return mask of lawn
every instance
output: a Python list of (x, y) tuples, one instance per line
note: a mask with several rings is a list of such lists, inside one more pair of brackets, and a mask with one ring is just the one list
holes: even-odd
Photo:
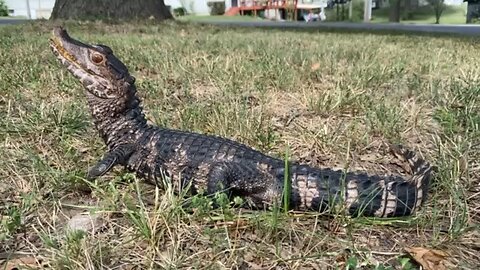
[[(49, 22), (0, 27), (0, 210), (0, 268), (9, 259), (11, 266), (22, 261), (31, 266), (48, 265), (54, 269), (353, 269), (419, 269), (407, 250), (417, 247), (447, 252), (442, 264), (455, 269), (478, 269), (480, 265), (479, 251), (480, 195), (480, 60), (478, 39), (356, 33), (294, 32), (254, 29), (229, 29), (176, 23), (140, 25), (67, 24), (70, 33), (81, 40), (109, 45), (135, 76), (147, 117), (160, 126), (223, 136), (242, 142), (272, 155), (283, 157), (287, 149), (292, 158), (314, 166), (360, 169), (383, 174), (395, 161), (381, 146), (384, 141), (400, 143), (418, 152), (438, 167), (426, 205), (412, 217), (388, 219), (351, 218), (340, 213), (333, 217), (314, 213), (291, 213), (237, 209), (219, 196), (215, 198), (195, 197), (191, 199), (177, 195), (168, 187), (157, 189), (119, 168), (95, 182), (85, 181), (86, 170), (103, 155), (105, 147), (93, 127), (81, 86), (57, 61), (48, 48), (48, 40), (52, 26)], [(96, 230), (91, 233), (70, 232), (65, 229), (69, 219), (85, 211), (95, 217)], [(220, 206), (212, 209), (212, 200)]]
[[(415, 9), (410, 12), (409, 16), (403, 15), (401, 19), (401, 23), (412, 24), (435, 24), (435, 14), (433, 8), (427, 4), (426, 6), (422, 6)], [(440, 24), (465, 24), (466, 20), (466, 12), (467, 4), (463, 3), (462, 5), (456, 6), (446, 6), (440, 18)], [(389, 23), (389, 16), (390, 8), (380, 8), (372, 10), (372, 23)], [(353, 21), (361, 22), (363, 19), (364, 9), (363, 2), (354, 2), (353, 9)], [(332, 21), (336, 21), (336, 8), (331, 9), (326, 9), (327, 20)], [(348, 6), (345, 10), (348, 17)]]
[[(462, 5), (456, 6), (448, 6), (447, 5), (440, 18), (440, 24), (465, 24), (466, 20), (466, 15), (467, 3), (463, 3)], [(423, 6), (411, 12), (411, 14), (409, 18), (402, 19), (401, 23), (409, 23), (434, 24), (436, 20), (435, 19), (435, 12), (431, 6)], [(389, 9), (378, 9), (373, 11), (372, 16), (372, 22), (388, 22), (389, 14)]]
[(242, 16), (238, 15), (234, 16), (214, 15), (215, 16), (205, 15), (188, 15), (184, 16), (181, 16), (176, 18), (180, 21), (194, 22), (211, 21), (227, 21), (225, 20), (232, 21), (254, 21), (263, 20), (263, 19), (259, 17), (249, 16)]

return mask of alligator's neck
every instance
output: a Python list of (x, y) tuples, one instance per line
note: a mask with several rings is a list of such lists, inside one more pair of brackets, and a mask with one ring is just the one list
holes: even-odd
[(148, 126), (147, 121), (143, 113), (140, 100), (137, 96), (135, 87), (133, 84), (128, 92), (132, 94), (125, 98), (128, 99), (124, 103), (126, 108), (118, 113), (119, 100), (98, 99), (91, 94), (87, 93), (88, 104), (96, 128), (107, 146), (111, 149), (120, 144), (127, 143), (131, 143), (136, 141), (143, 130)]

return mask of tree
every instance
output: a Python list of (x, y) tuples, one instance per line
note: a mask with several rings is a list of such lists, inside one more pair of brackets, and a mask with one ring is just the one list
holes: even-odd
[(86, 20), (121, 20), (152, 19), (160, 20), (171, 19), (173, 18), (170, 12), (165, 5), (163, 0), (56, 0), (51, 16), (51, 19), (63, 19)]
[(466, 24), (471, 23), (475, 20), (480, 18), (480, 0), (465, 0), (462, 2), (468, 2), (467, 13), (466, 20)]
[(433, 7), (435, 14), (436, 22), (434, 23), (439, 24), (441, 15), (442, 15), (444, 10), (445, 10), (446, 6), (444, 2), (444, 0), (427, 0), (429, 4)]
[(389, 21), (392, 22), (400, 22), (401, 8), (402, 0), (390, 0), (390, 6)]
[(9, 15), (7, 6), (6, 5), (4, 1), (5, 0), (0, 0), (0, 16), (7, 16)]

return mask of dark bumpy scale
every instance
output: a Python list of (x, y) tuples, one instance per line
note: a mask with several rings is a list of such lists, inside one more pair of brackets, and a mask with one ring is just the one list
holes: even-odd
[[(190, 187), (192, 193), (203, 192), (207, 194), (223, 191), (231, 195), (242, 196), (254, 208), (265, 208), (282, 198), (285, 169), (283, 161), (263, 154), (244, 145), (224, 138), (156, 127), (147, 123), (137, 96), (134, 77), (130, 75), (125, 65), (115, 57), (111, 49), (103, 45), (89, 45), (73, 39), (62, 28), (55, 28), (51, 41), (51, 47), (54, 53), (61, 62), (83, 85), (95, 125), (109, 150), (99, 162), (88, 171), (88, 178), (93, 179), (107, 173), (114, 165), (122, 165), (151, 182), (160, 185), (163, 176), (167, 176), (176, 188)], [(364, 173), (347, 173), (326, 169), (318, 169), (292, 162), (288, 170), (291, 187), (290, 205), (292, 209), (303, 210), (328, 211), (333, 207), (346, 210), (350, 215), (358, 215), (384, 217), (410, 215), (425, 201), (431, 175), (431, 166), (412, 152), (400, 146), (391, 146), (392, 152), (409, 163), (412, 171), (412, 178), (407, 180), (397, 176), (368, 175)]]

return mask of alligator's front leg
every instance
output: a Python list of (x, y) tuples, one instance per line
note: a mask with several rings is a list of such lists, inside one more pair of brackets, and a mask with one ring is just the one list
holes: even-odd
[(128, 159), (132, 154), (135, 150), (135, 146), (132, 144), (122, 144), (111, 150), (106, 153), (102, 159), (98, 161), (95, 165), (88, 170), (87, 177), (88, 180), (92, 180), (105, 174), (112, 168), (116, 165), (125, 165)]

